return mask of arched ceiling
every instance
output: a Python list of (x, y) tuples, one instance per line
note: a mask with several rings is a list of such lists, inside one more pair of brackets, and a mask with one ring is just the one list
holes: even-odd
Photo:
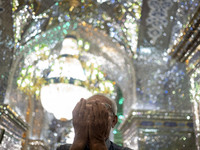
[[(78, 23), (76, 26), (76, 30), (70, 30), (70, 27), (67, 31), (68, 35), (72, 35), (77, 37), (78, 39), (82, 39), (86, 42), (90, 43), (90, 49), (87, 51), (81, 53), (80, 60), (83, 61), (87, 61), (95, 57), (97, 63), (106, 74), (107, 78), (116, 82), (118, 87), (120, 87), (121, 90), (125, 99), (126, 106), (130, 106), (136, 99), (136, 89), (135, 91), (136, 83), (135, 74), (133, 62), (131, 56), (127, 54), (125, 48), (115, 41), (104, 32), (100, 31), (85, 23)], [(19, 65), (24, 60), (30, 53), (34, 52), (35, 46), (44, 44), (48, 46), (51, 50), (51, 54), (58, 54), (61, 49), (61, 44), (63, 40), (65, 35), (62, 31), (66, 29), (66, 23), (62, 23), (57, 26), (39, 35), (34, 39), (32, 39), (26, 44), (21, 48), (21, 52), (18, 56), (14, 61), (12, 68), (11, 67), (10, 79), (13, 79), (15, 74), (18, 74), (19, 69), (17, 69), (23, 64)], [(126, 112), (126, 116), (131, 108), (131, 107), (125, 108)], [(8, 91), (10, 91), (12, 87), (12, 82), (8, 86)], [(29, 65), (34, 65), (33, 62)], [(7, 96), (7, 100), (9, 99)]]
[[(71, 33), (78, 37), (83, 39), (90, 43), (91, 47), (89, 52), (85, 53), (88, 59), (90, 54), (97, 56), (102, 68), (111, 80), (114, 80), (122, 90), (126, 104), (126, 115), (131, 107), (127, 108), (136, 100), (135, 86), (136, 87), (134, 66), (133, 65), (132, 59), (136, 49), (137, 44), (136, 40), (137, 38), (137, 33), (141, 7), (141, 1), (134, 2), (116, 1), (107, 1), (103, 2), (95, 1), (79, 1), (75, 0), (71, 1), (65, 0), (63, 1), (36, 1), (32, 2), (20, 1), (14, 1), (13, 5), (15, 30), (15, 44), (16, 42), (15, 53), (16, 57), (11, 68), (10, 79), (15, 78), (14, 77), (15, 71), (17, 71), (17, 64), (21, 62), (34, 48), (32, 46), (37, 43), (44, 42), (53, 48), (57, 44), (61, 42), (64, 38), (64, 36)], [(12, 79), (9, 83), (7, 92), (9, 92), (12, 84)], [(41, 35), (44, 37), (40, 39)], [(49, 35), (45, 37), (45, 34)]]

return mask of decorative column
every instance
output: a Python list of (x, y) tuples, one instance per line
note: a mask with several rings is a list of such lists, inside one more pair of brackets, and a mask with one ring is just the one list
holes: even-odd
[(0, 149), (3, 150), (20, 150), (22, 146), (23, 138), (23, 134), (28, 128), (27, 124), (19, 117), (17, 113), (12, 110), (8, 105), (0, 105), (0, 144)]
[(0, 57), (1, 55), (0, 60), (0, 103), (3, 103), (4, 100), (7, 87), (8, 77), (12, 61), (13, 55), (13, 27), (12, 8), (12, 0), (0, 0)]
[(200, 107), (199, 108), (200, 102), (200, 94), (199, 90), (200, 84), (199, 85), (200, 73), (200, 68), (199, 70), (200, 64), (200, 57), (199, 53), (200, 47), (199, 48), (200, 42), (200, 29), (199, 31), (200, 23), (200, 4), (198, 4), (190, 20), (184, 29), (181, 33), (182, 36), (176, 40), (176, 41), (171, 50), (170, 53), (173, 59), (177, 61), (186, 65), (186, 72), (189, 76), (190, 80), (190, 101), (192, 102), (192, 106), (193, 120), (195, 134), (196, 142), (196, 149), (199, 150), (200, 148), (200, 127), (199, 123), (200, 115), (199, 113)]
[(124, 145), (129, 147), (135, 150), (152, 149), (187, 149), (196, 149), (195, 142), (195, 135), (193, 127), (193, 117), (191, 113), (184, 113), (181, 111), (174, 111), (168, 112), (170, 111), (138, 110), (132, 110), (129, 115), (125, 122), (119, 126), (119, 130), (122, 132), (124, 140)]

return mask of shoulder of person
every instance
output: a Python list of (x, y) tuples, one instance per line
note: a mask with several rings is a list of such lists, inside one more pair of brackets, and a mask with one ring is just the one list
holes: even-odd
[(59, 148), (58, 146), (56, 150), (69, 150), (71, 145), (72, 144), (63, 144), (65, 145), (60, 145)]
[(133, 150), (129, 148), (128, 147), (124, 147), (116, 144), (112, 142), (111, 143), (111, 150)]

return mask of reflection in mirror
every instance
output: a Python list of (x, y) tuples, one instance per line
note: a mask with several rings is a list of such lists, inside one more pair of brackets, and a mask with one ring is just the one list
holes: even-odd
[(171, 0), (156, 1), (152, 0), (125, 1), (119, 0), (61, 0), (57, 1), (53, 0), (43, 1), (0, 0), (0, 67), (0, 128), (4, 133), (0, 145), (0, 149), (5, 150), (47, 149), (53, 150), (61, 144), (73, 142), (74, 132), (72, 124), (72, 110), (81, 97), (86, 98), (97, 93), (104, 93), (116, 102), (118, 109), (118, 121), (110, 136), (110, 140), (119, 145), (136, 150), (151, 149), (161, 150), (168, 149), (200, 149), (199, 137), (200, 127), (199, 123), (200, 79), (200, 32), (199, 28), (200, 20), (200, 4), (198, 0), (187, 0), (183, 1)]

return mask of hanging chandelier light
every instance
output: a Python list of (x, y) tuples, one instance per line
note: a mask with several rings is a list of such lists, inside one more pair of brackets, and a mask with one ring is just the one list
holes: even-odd
[(51, 113), (53, 113), (56, 118), (60, 119), (64, 118), (68, 120), (72, 119), (72, 111), (78, 101), (82, 98), (86, 98), (92, 95), (93, 94), (86, 89), (86, 88), (72, 84), (74, 82), (70, 83), (62, 83), (58, 82), (60, 78), (68, 79), (69, 81), (72, 79), (74, 80), (85, 81), (86, 79), (82, 66), (79, 60), (73, 56), (77, 56), (79, 53), (77, 42), (76, 38), (72, 36), (67, 36), (64, 40), (62, 44), (62, 48), (60, 52), (60, 55), (57, 60), (56, 59), (54, 65), (52, 68), (53, 71), (50, 72), (47, 80), (57, 80), (56, 82), (46, 85), (41, 88), (41, 102), (44, 109)]
[(53, 113), (54, 115), (57, 119), (61, 119), (64, 118), (68, 120), (72, 119), (72, 111), (77, 102), (81, 99), (79, 98), (86, 98), (90, 96), (91, 94), (88, 90), (82, 87), (73, 85), (72, 84), (58, 83), (53, 83), (55, 84), (50, 84), (43, 87), (42, 86), (41, 93), (41, 98), (43, 107), (49, 112)]

